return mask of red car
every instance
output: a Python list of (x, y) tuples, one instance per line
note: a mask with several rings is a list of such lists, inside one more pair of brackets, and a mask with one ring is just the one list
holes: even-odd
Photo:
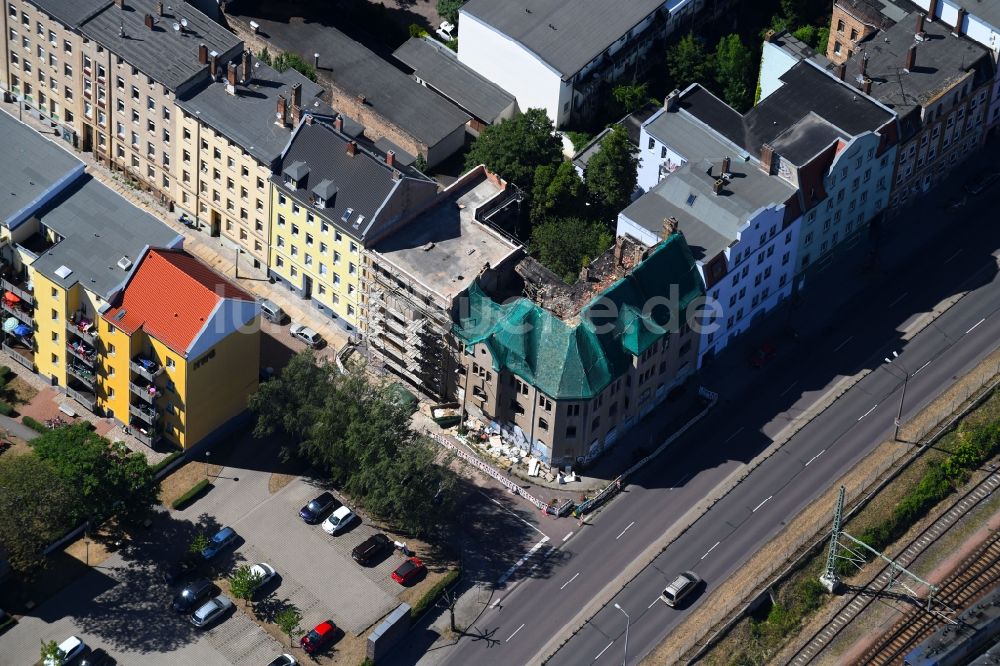
[(417, 577), (426, 572), (426, 568), (422, 561), (416, 557), (410, 557), (401, 564), (392, 574), (392, 579), (402, 585), (407, 585), (415, 580)]
[(331, 643), (336, 637), (338, 633), (337, 628), (333, 622), (329, 620), (318, 625), (305, 636), (300, 639), (300, 645), (305, 652), (311, 655), (316, 653)]

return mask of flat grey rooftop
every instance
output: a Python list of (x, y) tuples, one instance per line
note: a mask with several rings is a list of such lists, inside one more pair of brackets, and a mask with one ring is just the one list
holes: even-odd
[(782, 31), (772, 38), (771, 42), (799, 60), (808, 59), (825, 68), (831, 62), (824, 55), (819, 53), (808, 44), (796, 38), (787, 31)]
[[(44, 252), (33, 262), (32, 267), (56, 283), (68, 288), (77, 283), (107, 299), (126, 279), (129, 271), (118, 266), (119, 260), (126, 256), (134, 265), (145, 247), (173, 246), (179, 239), (178, 234), (158, 219), (134, 206), (122, 197), (89, 176), (85, 176), (71, 186), (37, 214), (42, 223), (64, 238)], [(63, 266), (73, 271), (63, 278), (56, 273)]]
[(321, 97), (325, 90), (295, 70), (290, 69), (280, 73), (260, 61), (253, 63), (253, 77), (248, 85), (237, 84), (235, 96), (227, 92), (225, 82), (206, 82), (182, 100), (178, 100), (179, 106), (234, 142), (264, 164), (270, 164), (280, 156), (291, 136), (291, 128), (277, 125), (275, 119), (278, 96), (283, 94), (291, 107), (291, 86), (298, 82), (302, 87), (301, 93), (303, 112), (331, 117), (335, 112)]
[(67, 26), (75, 27), (88, 18), (112, 3), (112, 0), (28, 0), (34, 5)]
[(5, 113), (0, 113), (0, 152), (4, 157), (4, 164), (0, 172), (0, 223), (7, 225), (22, 212), (29, 210), (48, 191), (59, 182), (75, 172), (82, 172), (83, 163), (60, 146), (42, 137), (35, 131)]
[(783, 158), (798, 166), (805, 165), (815, 156), (839, 139), (847, 140), (851, 137), (824, 119), (814, 112), (810, 112), (795, 124), (774, 138), (770, 143), (776, 152)]
[(1000, 28), (1000, 2), (997, 0), (976, 0), (976, 2), (968, 2), (962, 3), (965, 9), (972, 15), (977, 16), (996, 28)]
[[(164, 3), (164, 16), (157, 17), (152, 30), (144, 25), (145, 14), (156, 15), (156, 3), (152, 0), (126, 0), (124, 9), (119, 9), (114, 3), (79, 26), (83, 35), (103, 45), (143, 73), (173, 91), (207, 67), (199, 62), (199, 44), (207, 44), (209, 52), (216, 51), (221, 56), (241, 44), (237, 37), (189, 4), (180, 0)], [(188, 24), (184, 33), (174, 30), (172, 25), (186, 19)]]
[(483, 176), (478, 181), (464, 187), (377, 245), (374, 250), (380, 260), (393, 265), (421, 282), (431, 290), (450, 302), (473, 282), (485, 265), (496, 266), (519, 248), (474, 219), (476, 209), (502, 191), (498, 186)]
[(523, 45), (560, 73), (563, 79), (571, 77), (644, 19), (665, 4), (663, 0), (629, 0), (622, 2), (582, 0), (469, 0), (459, 12), (473, 16), (482, 22)]
[(430, 37), (420, 38), (415, 37), (408, 40), (394, 52), (393, 56), (413, 70), (415, 76), (477, 118), (487, 123), (493, 123), (501, 114), (515, 103), (515, 97), (459, 61), (456, 54), (449, 48)]
[(701, 158), (710, 159), (720, 159), (726, 156), (736, 157), (745, 154), (746, 150), (726, 140), (724, 136), (710, 130), (693, 116), (679, 107), (669, 112), (664, 107), (645, 124), (646, 132), (654, 138), (668, 145), (675, 151), (689, 160)]

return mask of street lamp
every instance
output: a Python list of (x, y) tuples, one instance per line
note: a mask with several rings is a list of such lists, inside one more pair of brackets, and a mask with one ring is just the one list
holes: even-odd
[(623, 658), (623, 666), (627, 666), (627, 659), (628, 639), (630, 620), (628, 613), (617, 603), (615, 603), (614, 607), (625, 615), (626, 619), (625, 644), (625, 652)]
[(901, 419), (908, 380), (911, 375), (904, 365), (898, 361), (898, 352), (892, 351), (892, 358), (886, 357), (883, 360), (890, 365), (894, 363), (902, 369), (904, 374), (903, 383), (897, 415), (894, 422), (894, 441), (899, 441), (899, 432), (901, 425)]

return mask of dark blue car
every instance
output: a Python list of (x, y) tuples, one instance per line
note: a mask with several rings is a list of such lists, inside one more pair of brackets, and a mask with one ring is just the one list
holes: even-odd
[(307, 524), (314, 524), (320, 522), (325, 514), (343, 505), (329, 492), (325, 492), (312, 500), (300, 510), (299, 515)]
[(202, 557), (206, 560), (210, 560), (214, 558), (223, 550), (232, 544), (236, 539), (236, 533), (231, 527), (225, 527), (212, 537), (207, 547), (201, 551)]

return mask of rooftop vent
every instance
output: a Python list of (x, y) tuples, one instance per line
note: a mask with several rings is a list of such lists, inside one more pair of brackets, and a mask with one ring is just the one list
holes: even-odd
[(131, 268), (133, 264), (131, 260), (127, 257), (123, 256), (122, 258), (118, 260), (117, 265), (120, 268), (125, 271), (127, 271)]

